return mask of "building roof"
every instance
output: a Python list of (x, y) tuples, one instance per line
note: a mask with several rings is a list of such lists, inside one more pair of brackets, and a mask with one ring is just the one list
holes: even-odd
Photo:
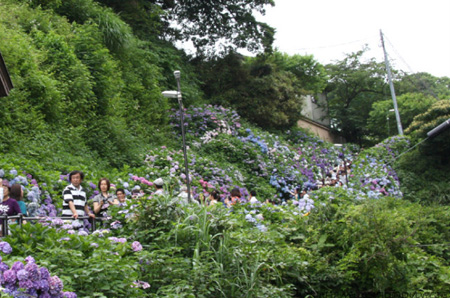
[(8, 95), (10, 91), (13, 87), (12, 81), (11, 80), (9, 74), (2, 56), (0, 52), (0, 97), (3, 97)]

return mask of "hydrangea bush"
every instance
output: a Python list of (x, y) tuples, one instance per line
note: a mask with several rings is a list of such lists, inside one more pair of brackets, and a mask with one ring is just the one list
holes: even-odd
[[(0, 257), (0, 285), (2, 289), (1, 291), (14, 297), (18, 297), (23, 298), (27, 297), (56, 298), (77, 298), (76, 294), (72, 292), (63, 292), (63, 283), (58, 276), (51, 276), (47, 268), (38, 266), (33, 257), (29, 256), (25, 258), (25, 265), (22, 261), (17, 261), (10, 267), (2, 261), (2, 257)], [(5, 254), (10, 254), (12, 249), (8, 242), (0, 242), (0, 250)]]

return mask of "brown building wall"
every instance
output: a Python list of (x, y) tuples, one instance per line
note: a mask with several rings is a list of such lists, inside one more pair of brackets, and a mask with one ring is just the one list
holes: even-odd
[(298, 127), (304, 128), (305, 130), (309, 131), (321, 139), (328, 142), (335, 143), (341, 143), (339, 144), (345, 143), (345, 139), (341, 137), (333, 135), (327, 127), (314, 122), (307, 119), (302, 119), (297, 122)]

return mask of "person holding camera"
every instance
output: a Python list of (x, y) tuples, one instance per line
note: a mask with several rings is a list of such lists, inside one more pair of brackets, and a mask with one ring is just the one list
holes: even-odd
[(114, 194), (110, 194), (109, 192), (110, 188), (110, 181), (106, 178), (101, 178), (98, 183), (98, 187), (100, 193), (97, 195), (92, 199), (93, 203), (93, 210), (95, 215), (99, 216), (107, 211), (108, 207), (111, 205), (115, 205), (119, 203), (117, 198)]

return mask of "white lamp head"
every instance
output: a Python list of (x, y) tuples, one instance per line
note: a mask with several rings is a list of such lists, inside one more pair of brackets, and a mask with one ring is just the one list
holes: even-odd
[(163, 91), (162, 94), (164, 97), (169, 98), (177, 98), (178, 94), (178, 92), (176, 91)]

